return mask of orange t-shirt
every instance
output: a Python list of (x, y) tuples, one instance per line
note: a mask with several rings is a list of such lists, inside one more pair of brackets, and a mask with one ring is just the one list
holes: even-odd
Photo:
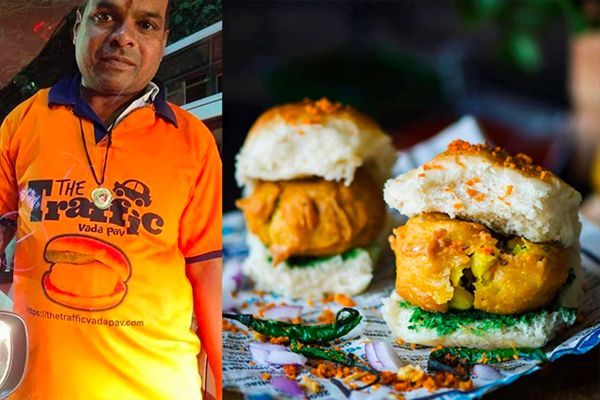
[[(101, 210), (90, 201), (90, 192), (97, 187), (85, 154), (78, 117), (68, 105), (48, 105), (48, 90), (42, 90), (14, 110), (3, 122), (0, 133), (0, 214), (12, 219), (18, 210), (14, 272), (14, 311), (26, 319), (30, 345), (28, 365), (23, 383), (11, 399), (144, 399), (201, 399), (201, 385), (196, 358), (200, 348), (199, 340), (191, 327), (193, 308), (192, 289), (185, 273), (185, 264), (221, 255), (221, 163), (212, 135), (199, 120), (173, 105), (175, 124), (157, 116), (152, 104), (135, 110), (113, 128), (103, 187), (110, 189), (115, 196), (109, 209)], [(101, 175), (107, 143), (106, 137), (96, 144), (92, 121), (82, 118), (85, 140), (97, 177)]]

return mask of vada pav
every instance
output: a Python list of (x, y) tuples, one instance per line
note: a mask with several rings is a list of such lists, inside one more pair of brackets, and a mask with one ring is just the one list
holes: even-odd
[(386, 207), (380, 192), (396, 156), (389, 138), (374, 121), (350, 107), (322, 99), (278, 106), (262, 114), (251, 128), (236, 161), (236, 179), (247, 195), (235, 203), (243, 211), (247, 224), (250, 253), (243, 267), (244, 272), (254, 280), (258, 289), (298, 298), (318, 297), (326, 293), (341, 293), (352, 295), (365, 291), (373, 276), (373, 270), (380, 246), (377, 242), (386, 220)]
[(395, 337), (417, 344), (484, 348), (541, 347), (562, 328), (573, 324), (582, 295), (579, 243), (580, 224), (578, 218), (579, 193), (552, 173), (534, 164), (528, 156), (521, 154), (514, 157), (500, 148), (455, 141), (444, 152), (420, 167), (385, 183), (384, 196), (386, 203), (410, 218), (406, 224), (395, 229), (389, 240), (396, 257), (396, 289), (383, 303), (384, 318)]

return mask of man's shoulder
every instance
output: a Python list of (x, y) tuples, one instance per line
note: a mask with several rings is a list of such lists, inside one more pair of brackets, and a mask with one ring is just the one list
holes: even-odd
[(178, 130), (184, 135), (206, 143), (214, 143), (214, 137), (210, 131), (200, 119), (181, 107), (168, 101), (167, 104), (172, 110), (176, 117)]
[(173, 112), (176, 117), (178, 127), (182, 127), (185, 129), (193, 128), (199, 126), (204, 126), (201, 120), (192, 114), (188, 111), (177, 105), (171, 102), (166, 102), (169, 107)]
[(44, 109), (48, 109), (48, 95), (49, 89), (45, 88), (40, 90), (33, 95), (29, 98), (25, 100), (17, 106), (10, 112), (6, 118), (6, 120), (13, 123), (21, 121), (27, 115), (31, 113), (40, 111), (40, 108)]

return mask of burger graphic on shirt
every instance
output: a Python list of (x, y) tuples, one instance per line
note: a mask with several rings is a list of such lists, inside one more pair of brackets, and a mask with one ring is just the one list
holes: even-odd
[(81, 235), (63, 235), (52, 238), (47, 244), (44, 253), (45, 260), (51, 264), (49, 270), (42, 276), (42, 286), (47, 297), (57, 303), (70, 308), (89, 311), (106, 310), (114, 307), (122, 302), (127, 292), (127, 282), (131, 274), (131, 265), (124, 253), (112, 245), (94, 237)]

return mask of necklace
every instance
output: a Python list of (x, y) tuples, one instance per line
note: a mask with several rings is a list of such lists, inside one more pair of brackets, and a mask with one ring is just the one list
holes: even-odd
[(103, 186), (107, 164), (109, 150), (112, 143), (110, 129), (108, 132), (108, 137), (101, 178), (98, 179), (90, 156), (87, 147), (81, 117), (79, 117), (79, 122), (82, 140), (87, 160), (95, 181), (98, 186), (92, 190), (90, 195), (93, 202), (96, 207), (103, 210), (109, 208), (113, 199), (113, 195), (111, 191)]

